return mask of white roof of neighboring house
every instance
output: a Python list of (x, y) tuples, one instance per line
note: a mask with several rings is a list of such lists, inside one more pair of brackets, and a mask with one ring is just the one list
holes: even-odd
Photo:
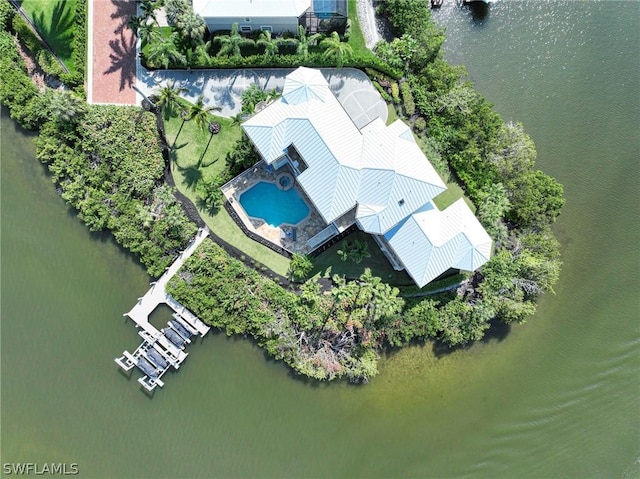
[(462, 198), (441, 212), (430, 203), (412, 214), (385, 235), (386, 240), (403, 263), (408, 273), (420, 288), (450, 268), (473, 271), (489, 260), (492, 248), (492, 240)]
[(451, 267), (473, 271), (489, 259), (491, 248), (491, 240), (464, 201), (458, 201), (441, 213), (429, 202), (447, 187), (415, 142), (409, 127), (399, 119), (387, 127), (379, 118), (359, 130), (331, 91), (320, 71), (301, 67), (286, 77), (282, 97), (243, 123), (243, 128), (268, 165), (283, 157), (284, 151), (293, 144), (308, 167), (296, 179), (325, 221), (331, 223), (356, 206), (356, 219), (361, 229), (369, 233), (383, 235), (416, 283), (422, 286)]
[(300, 17), (305, 11), (311, 7), (311, 0), (192, 0), (193, 8), (193, 12), (207, 18), (262, 17)]

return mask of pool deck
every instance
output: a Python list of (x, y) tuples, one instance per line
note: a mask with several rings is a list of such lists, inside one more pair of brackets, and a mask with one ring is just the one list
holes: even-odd
[(276, 170), (268, 171), (265, 163), (261, 161), (236, 177), (222, 187), (224, 195), (247, 228), (268, 241), (293, 253), (307, 254), (312, 250), (307, 244), (308, 240), (328, 226), (317, 212), (313, 204), (301, 189), (294, 183), (294, 188), (309, 208), (309, 214), (302, 220), (295, 224), (283, 223), (275, 227), (267, 223), (262, 219), (249, 216), (240, 204), (240, 196), (259, 182), (265, 182), (276, 183), (276, 177), (283, 173), (292, 173), (286, 166)]

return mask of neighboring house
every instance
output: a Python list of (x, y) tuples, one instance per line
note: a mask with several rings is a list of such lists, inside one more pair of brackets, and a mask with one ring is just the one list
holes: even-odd
[(233, 23), (238, 23), (240, 33), (249, 33), (256, 30), (261, 31), (269, 30), (274, 33), (291, 32), (295, 34), (298, 30), (298, 25), (303, 25), (310, 32), (325, 31), (346, 22), (347, 14), (346, 0), (192, 0), (193, 12), (203, 17), (210, 31), (230, 30)]
[(300, 67), (286, 77), (282, 97), (246, 121), (242, 127), (266, 163), (276, 169), (288, 164), (293, 171), (297, 182), (328, 226), (307, 243), (313, 250), (354, 223), (363, 231), (371, 234), (394, 267), (399, 270), (405, 269), (418, 286), (422, 287), (451, 268), (473, 271), (489, 260), (493, 242), (462, 198), (442, 212), (430, 201), (447, 187), (415, 142), (411, 130), (399, 119), (387, 127), (379, 118), (360, 129), (353, 122), (331, 91), (320, 70)]

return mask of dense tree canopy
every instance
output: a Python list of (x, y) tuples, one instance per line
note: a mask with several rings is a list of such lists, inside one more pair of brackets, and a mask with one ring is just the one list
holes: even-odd
[[(187, 220), (169, 188), (162, 185), (164, 165), (157, 136), (154, 117), (137, 109), (109, 106), (88, 106), (80, 113), (76, 112), (73, 123), (64, 128), (59, 127), (60, 117), (55, 117), (43, 125), (36, 143), (38, 158), (48, 164), (53, 180), (62, 191), (62, 197), (79, 211), (79, 216), (92, 231), (110, 229), (121, 244), (139, 255), (151, 274), (155, 276), (161, 274), (180, 249), (184, 247), (195, 231), (195, 226)], [(70, 107), (68, 98), (62, 106)], [(62, 98), (67, 94), (56, 93)]]

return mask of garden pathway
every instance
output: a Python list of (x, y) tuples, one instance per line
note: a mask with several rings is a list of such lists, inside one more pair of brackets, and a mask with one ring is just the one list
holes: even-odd
[(136, 81), (136, 58), (137, 54), (136, 39), (132, 32), (127, 25), (129, 18), (136, 13), (136, 2), (128, 0), (89, 0), (88, 7), (88, 23), (87, 102), (94, 104), (107, 104), (130, 105), (136, 104), (137, 98), (136, 92), (132, 89)]

